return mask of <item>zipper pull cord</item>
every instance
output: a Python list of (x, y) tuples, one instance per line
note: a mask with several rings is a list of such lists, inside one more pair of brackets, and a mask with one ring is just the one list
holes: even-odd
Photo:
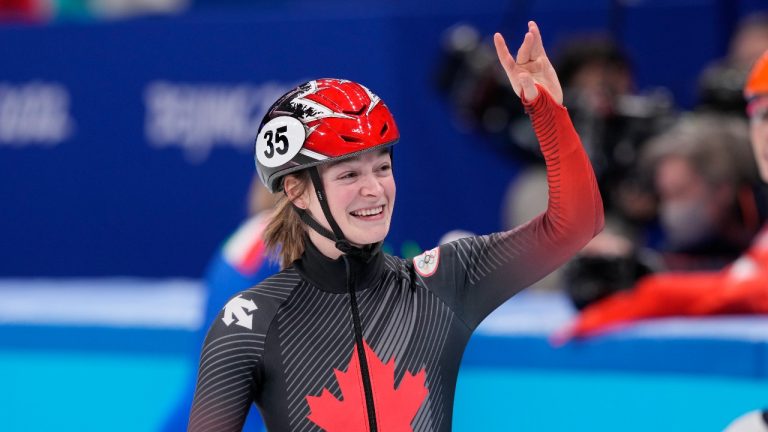
[(377, 425), (370, 374), (363, 344), (363, 336), (356, 295), (352, 281), (353, 275), (348, 255), (343, 255), (343, 259), (345, 264), (347, 288), (350, 295), (350, 300), (354, 329), (354, 333), (357, 353), (359, 360), (364, 390), (368, 420), (369, 428), (369, 432), (377, 432)]

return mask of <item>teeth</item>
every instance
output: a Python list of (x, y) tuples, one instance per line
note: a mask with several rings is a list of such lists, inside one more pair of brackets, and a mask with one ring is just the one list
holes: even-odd
[(370, 216), (380, 214), (383, 210), (383, 206), (379, 206), (371, 209), (364, 209), (352, 212), (353, 215), (358, 216)]

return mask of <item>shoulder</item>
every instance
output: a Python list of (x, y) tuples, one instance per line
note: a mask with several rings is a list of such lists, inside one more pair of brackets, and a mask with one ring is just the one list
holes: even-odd
[(264, 280), (251, 288), (238, 292), (228, 300), (219, 313), (210, 330), (219, 333), (248, 332), (265, 337), (268, 330), (280, 307), (291, 295), (302, 279), (293, 268), (288, 268)]
[(293, 291), (302, 281), (302, 277), (293, 267), (289, 267), (267, 278), (250, 288), (241, 292), (241, 294), (267, 299), (272, 299), (281, 302), (288, 298)]
[(404, 272), (410, 275), (413, 280), (430, 281), (430, 285), (449, 277), (445, 271), (453, 267), (456, 255), (456, 250), (453, 243), (447, 243), (427, 250), (407, 260), (399, 259)]
[(495, 250), (498, 243), (502, 241), (508, 233), (495, 233), (488, 235), (463, 237), (428, 250), (414, 257), (408, 264), (412, 268), (414, 273), (426, 280), (439, 280), (446, 282), (462, 276), (465, 272), (470, 271), (473, 266), (481, 264), (485, 260), (492, 259), (491, 255)]
[(474, 250), (478, 248), (487, 245), (495, 234), (487, 236), (464, 236), (428, 250), (414, 257), (411, 263), (419, 274), (423, 276), (430, 276), (436, 273), (440, 267), (450, 261), (453, 261), (469, 254)]

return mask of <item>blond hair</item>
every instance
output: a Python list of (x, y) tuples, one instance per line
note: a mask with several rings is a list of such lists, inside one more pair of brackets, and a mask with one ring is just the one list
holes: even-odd
[[(304, 253), (305, 247), (305, 226), (298, 214), (293, 207), (293, 203), (284, 193), (276, 205), (272, 218), (266, 227), (264, 237), (265, 245), (272, 256), (277, 256), (282, 269), (288, 267)], [(296, 195), (303, 195), (309, 185), (309, 176), (305, 170), (291, 175), (299, 181), (295, 189)]]

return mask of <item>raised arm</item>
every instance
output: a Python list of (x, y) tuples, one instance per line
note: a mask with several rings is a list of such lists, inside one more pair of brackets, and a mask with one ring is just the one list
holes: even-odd
[[(546, 162), (549, 198), (547, 211), (529, 222), (510, 231), (460, 240), (440, 247), (439, 252), (429, 251), (437, 257), (436, 270), (422, 275), (427, 286), (448, 287), (439, 293), (454, 309), (470, 328), (474, 327), (486, 316), (502, 303), (524, 288), (548, 274), (567, 261), (601, 230), (604, 223), (602, 203), (591, 165), (562, 103), (562, 90), (554, 70), (546, 56), (537, 25), (531, 21), (516, 60), (509, 52), (502, 36), (497, 33), (494, 38), (499, 58), (516, 93), (521, 97), (532, 122)], [(421, 258), (417, 257), (414, 263), (418, 267)]]

